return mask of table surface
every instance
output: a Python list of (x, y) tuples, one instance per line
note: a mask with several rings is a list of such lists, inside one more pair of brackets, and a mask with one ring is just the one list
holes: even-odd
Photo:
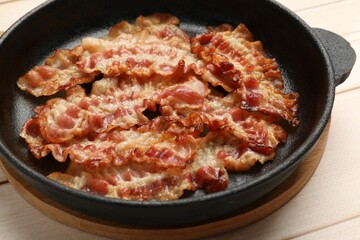
[[(207, 239), (215, 240), (226, 239), (332, 239), (360, 239), (360, 152), (357, 151), (360, 129), (356, 123), (360, 122), (360, 61), (357, 61), (349, 78), (336, 89), (336, 97), (333, 109), (328, 143), (321, 161), (315, 173), (308, 183), (299, 194), (282, 208), (266, 218), (250, 226)], [(68, 227), (48, 218), (23, 200), (8, 182), (0, 170), (0, 239), (14, 240), (19, 239), (106, 239)], [(280, 0), (280, 2), (295, 12), (311, 26), (322, 28), (332, 31), (342, 36), (349, 41), (360, 57), (360, 0)], [(23, 15), (33, 8), (46, 1), (42, 0), (0, 0), (0, 31), (4, 31)]]

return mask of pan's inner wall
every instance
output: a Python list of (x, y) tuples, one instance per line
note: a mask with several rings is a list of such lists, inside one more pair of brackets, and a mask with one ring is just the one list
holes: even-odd
[[(141, 0), (126, 1), (110, 0), (80, 0), (76, 1), (68, 0), (51, 1), (44, 7), (23, 19), (0, 44), (0, 107), (1, 111), (0, 118), (1, 126), (0, 137), (2, 142), (14, 156), (14, 161), (19, 161), (43, 174), (47, 174), (55, 170), (60, 170), (64, 168), (64, 164), (59, 164), (50, 158), (43, 160), (36, 160), (30, 155), (24, 142), (19, 136), (20, 129), (25, 121), (33, 115), (32, 109), (37, 105), (45, 102), (46, 98), (36, 98), (19, 90), (15, 84), (18, 78), (36, 64), (41, 64), (45, 57), (58, 48), (69, 47), (79, 43), (81, 38), (86, 35), (98, 36), (103, 34), (113, 25), (123, 19), (132, 20), (139, 15), (145, 15), (157, 12), (171, 13), (180, 18), (182, 25), (191, 35), (204, 30), (206, 26), (227, 23), (235, 25), (239, 23), (245, 23), (256, 39), (261, 40), (267, 53), (272, 57), (276, 58), (284, 75), (287, 89), (300, 93), (300, 126), (294, 129), (285, 124), (289, 133), (288, 142), (280, 148), (274, 161), (262, 167), (256, 168), (246, 173), (232, 175), (231, 189), (241, 189), (242, 184), (247, 183), (268, 175), (309, 137), (321, 119), (324, 110), (328, 100), (327, 95), (332, 89), (328, 89), (328, 70), (324, 58), (307, 29), (289, 14), (270, 1), (258, 0), (233, 1), (229, 0), (216, 1), (212, 0), (204, 1), (182, 0), (159, 0), (155, 1)], [(265, 193), (252, 193), (252, 197), (243, 199), (243, 204)], [(225, 209), (214, 208), (214, 217)], [(234, 209), (242, 203), (236, 202), (237, 205), (228, 205), (228, 209)], [(199, 192), (192, 197), (201, 197), (203, 193)]]

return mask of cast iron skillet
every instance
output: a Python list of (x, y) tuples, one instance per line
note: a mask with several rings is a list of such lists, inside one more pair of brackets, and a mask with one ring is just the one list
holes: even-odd
[[(36, 189), (57, 202), (69, 208), (91, 216), (117, 223), (140, 226), (163, 227), (192, 225), (208, 222), (229, 216), (272, 190), (289, 176), (315, 144), (322, 132), (329, 118), (332, 109), (335, 87), (347, 78), (355, 61), (355, 53), (349, 44), (342, 38), (326, 30), (312, 29), (293, 13), (276, 2), (268, 0), (208, 0), (204, 1), (188, 0), (134, 0), (130, 1), (114, 0), (53, 0), (47, 2), (25, 16), (10, 28), (0, 40), (0, 153), (7, 164)], [(46, 178), (46, 174), (56, 170), (62, 170), (67, 166), (55, 162), (51, 157), (38, 161), (31, 156), (24, 141), (19, 136), (20, 129), (25, 121), (32, 116), (34, 106), (45, 102), (46, 97), (36, 98), (19, 90), (15, 83), (18, 78), (36, 64), (40, 64), (55, 49), (74, 46), (82, 36), (101, 36), (113, 25), (123, 19), (132, 20), (141, 14), (147, 15), (155, 12), (162, 12), (174, 14), (182, 20), (181, 27), (191, 35), (205, 30), (205, 26), (226, 23), (234, 24), (245, 23), (257, 39), (261, 40), (269, 56), (276, 58), (283, 73), (287, 89), (300, 93), (300, 124), (296, 129), (284, 124), (289, 133), (288, 141), (280, 147), (274, 161), (241, 174), (231, 174), (231, 183), (227, 190), (212, 194), (204, 194), (201, 190), (175, 201), (155, 202), (128, 201), (99, 197), (67, 188)]]

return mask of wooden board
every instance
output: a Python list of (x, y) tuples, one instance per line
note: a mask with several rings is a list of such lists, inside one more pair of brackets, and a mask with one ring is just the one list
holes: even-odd
[(138, 227), (114, 224), (96, 219), (77, 213), (58, 204), (50, 200), (34, 189), (21, 179), (2, 161), (0, 165), (9, 181), (15, 189), (19, 192), (21, 196), (37, 209), (49, 217), (59, 222), (83, 231), (102, 236), (118, 239), (137, 239), (141, 240), (154, 239), (169, 239), (169, 235), (173, 239), (190, 239), (207, 237), (243, 227), (262, 219), (269, 215), (281, 207), (294, 197), (306, 184), (313, 174), (317, 167), (320, 161), (326, 145), (330, 124), (328, 124), (321, 137), (309, 155), (288, 179), (273, 191), (264, 197), (252, 204), (241, 214), (213, 222), (194, 226), (177, 228), (142, 228)]

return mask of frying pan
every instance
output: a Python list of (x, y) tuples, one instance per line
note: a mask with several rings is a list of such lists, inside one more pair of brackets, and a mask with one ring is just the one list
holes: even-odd
[[(356, 56), (349, 43), (337, 35), (322, 29), (312, 29), (292, 12), (275, 1), (267, 0), (208, 0), (204, 1), (188, 0), (159, 0), (155, 1), (141, 0), (124, 1), (120, 0), (51, 0), (25, 15), (6, 32), (0, 40), (0, 152), (3, 159), (21, 178), (46, 196), (70, 209), (92, 217), (117, 223), (138, 226), (157, 227), (184, 226), (209, 222), (230, 216), (271, 191), (282, 182), (294, 171), (316, 143), (329, 119), (334, 101), (335, 87), (343, 82), (348, 76), (354, 64)], [(257, 39), (261, 40), (268, 55), (276, 58), (284, 77), (287, 90), (299, 93), (299, 113), (300, 125), (296, 128), (284, 125), (289, 134), (287, 142), (279, 147), (275, 159), (262, 166), (257, 165), (248, 172), (230, 174), (230, 184), (225, 191), (209, 194), (198, 191), (175, 201), (129, 201), (100, 197), (68, 188), (45, 177), (51, 172), (64, 170), (67, 165), (58, 163), (50, 157), (40, 160), (34, 159), (27, 149), (25, 142), (19, 136), (20, 129), (25, 121), (33, 115), (33, 107), (46, 101), (46, 97), (36, 98), (18, 89), (15, 83), (17, 79), (35, 65), (42, 64), (45, 58), (58, 48), (69, 48), (78, 44), (83, 36), (102, 36), (113, 25), (122, 20), (133, 20), (140, 15), (148, 15), (155, 12), (170, 13), (180, 18), (182, 28), (192, 35), (206, 30), (205, 26), (229, 23), (235, 26), (243, 22)]]

